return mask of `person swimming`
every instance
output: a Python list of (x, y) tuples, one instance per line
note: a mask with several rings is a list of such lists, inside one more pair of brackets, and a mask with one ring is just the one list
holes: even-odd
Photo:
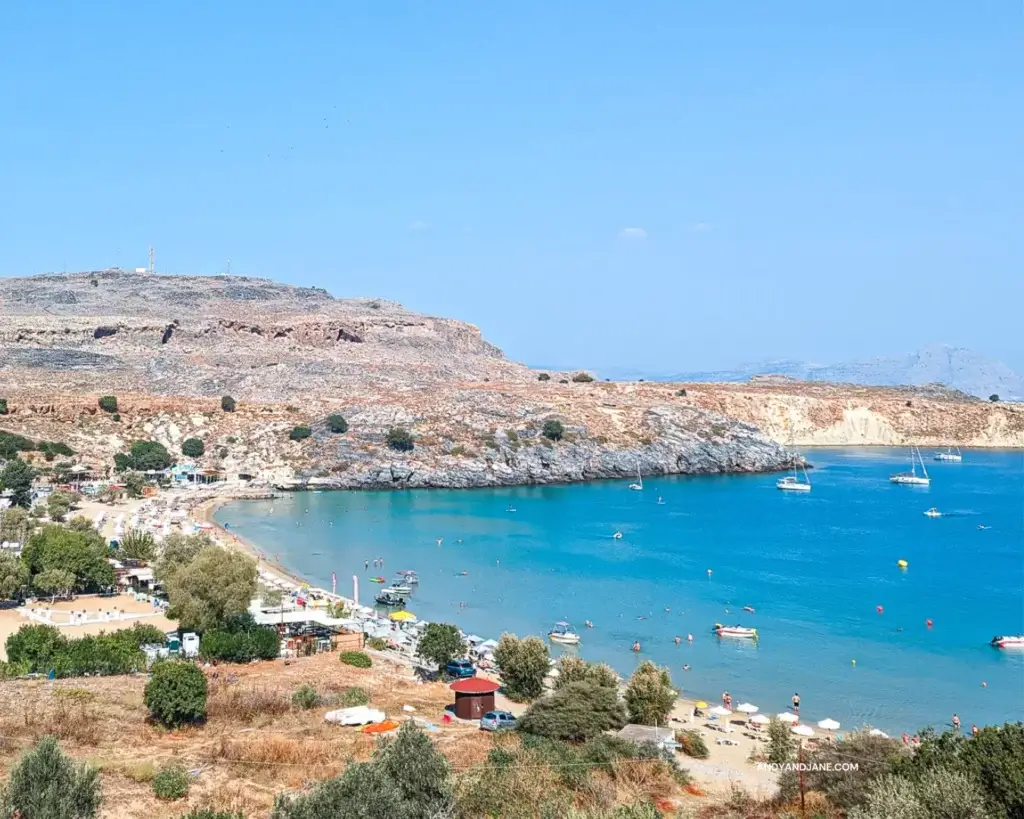
[(593, 623), (589, 620), (585, 620), (585, 627), (588, 628), (594, 628)]
[(641, 646), (639, 641), (635, 641), (632, 647), (632, 651), (635, 652), (640, 652), (641, 650)]

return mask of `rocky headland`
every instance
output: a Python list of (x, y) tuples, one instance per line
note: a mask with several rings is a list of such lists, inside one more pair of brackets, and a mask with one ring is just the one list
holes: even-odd
[[(202, 467), (262, 477), (275, 482), (361, 488), (494, 486), (635, 477), (638, 468), (644, 475), (775, 471), (801, 458), (788, 447), (824, 444), (886, 444), (1024, 446), (1024, 413), (1018, 405), (988, 403), (941, 388), (886, 389), (776, 381), (742, 384), (573, 381), (573, 373), (540, 373), (509, 360), (471, 324), (413, 313), (390, 301), (335, 298), (325, 291), (242, 277), (157, 276), (113, 270), (0, 280), (0, 398), (7, 398), (8, 413), (0, 417), (0, 430), (71, 445), (80, 461), (104, 469), (136, 439), (156, 439), (181, 459), (181, 442), (195, 436), (205, 443)], [(415, 443), (411, 451), (394, 451), (384, 440), (393, 428), (409, 430)], [(333, 413), (345, 416), (349, 430), (331, 433), (324, 420)], [(543, 436), (544, 424), (555, 419), (565, 427), (560, 441)], [(98, 408), (101, 395), (117, 396), (117, 417)], [(237, 401), (233, 413), (220, 408), (223, 394)], [(309, 437), (291, 440), (294, 427), (309, 427)]]

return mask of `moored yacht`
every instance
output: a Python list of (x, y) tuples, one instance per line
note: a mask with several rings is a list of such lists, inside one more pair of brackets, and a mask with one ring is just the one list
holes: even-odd
[(939, 452), (934, 455), (934, 460), (942, 462), (962, 462), (962, 454), (960, 449), (957, 445), (955, 453), (952, 448), (948, 447), (946, 452)]
[[(917, 447), (912, 445), (911, 448), (911, 470), (892, 474), (889, 479), (891, 483), (910, 485), (926, 486), (930, 485), (930, 480), (920, 452)], [(916, 471), (918, 463), (919, 463), (923, 472), (919, 475)]]

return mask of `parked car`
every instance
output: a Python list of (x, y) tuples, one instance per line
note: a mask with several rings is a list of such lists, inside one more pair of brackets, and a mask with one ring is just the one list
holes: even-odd
[(487, 731), (497, 731), (514, 729), (517, 724), (517, 720), (515, 716), (507, 711), (491, 711), (484, 714), (480, 721), (480, 729)]
[(466, 659), (449, 660), (445, 667), (445, 673), (449, 678), (462, 679), (470, 678), (475, 676), (476, 670), (471, 661)]

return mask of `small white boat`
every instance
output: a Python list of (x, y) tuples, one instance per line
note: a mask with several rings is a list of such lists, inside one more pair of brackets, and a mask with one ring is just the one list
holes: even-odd
[(643, 489), (643, 485), (642, 476), (640, 472), (639, 463), (637, 463), (637, 469), (638, 481), (629, 485), (629, 490), (642, 491)]
[(396, 583), (382, 590), (382, 594), (389, 593), (393, 595), (402, 596), (408, 595), (412, 593), (412, 588), (408, 585)]
[(957, 445), (955, 453), (952, 448), (947, 448), (947, 452), (942, 452), (934, 454), (934, 460), (942, 462), (962, 462), (962, 454), (960, 449)]
[(572, 625), (564, 621), (560, 621), (553, 626), (548, 635), (549, 639), (553, 642), (574, 645), (580, 643), (580, 637), (576, 632)]
[[(911, 470), (902, 472), (891, 474), (889, 481), (896, 484), (926, 486), (930, 485), (930, 479), (919, 450), (916, 446), (911, 446)], [(922, 469), (922, 474), (918, 476), (916, 469), (918, 462)]]
[(612, 536), (613, 539), (622, 539), (623, 535), (622, 535), (621, 531), (616, 531)]
[(798, 476), (787, 476), (780, 479), (776, 482), (777, 489), (785, 491), (790, 491), (811, 492), (811, 486), (809, 481), (801, 482)]
[(934, 518), (941, 517), (942, 514), (937, 508), (933, 507), (922, 513), (926, 516)]
[(757, 629), (744, 627), (738, 625), (734, 626), (725, 626), (721, 624), (715, 624), (713, 631), (720, 637), (733, 637), (749, 639), (758, 639), (758, 634)]
[(1015, 636), (1001, 636), (993, 637), (990, 644), (994, 647), (1003, 648), (1019, 648), (1024, 649), (1024, 635), (1019, 634)]

